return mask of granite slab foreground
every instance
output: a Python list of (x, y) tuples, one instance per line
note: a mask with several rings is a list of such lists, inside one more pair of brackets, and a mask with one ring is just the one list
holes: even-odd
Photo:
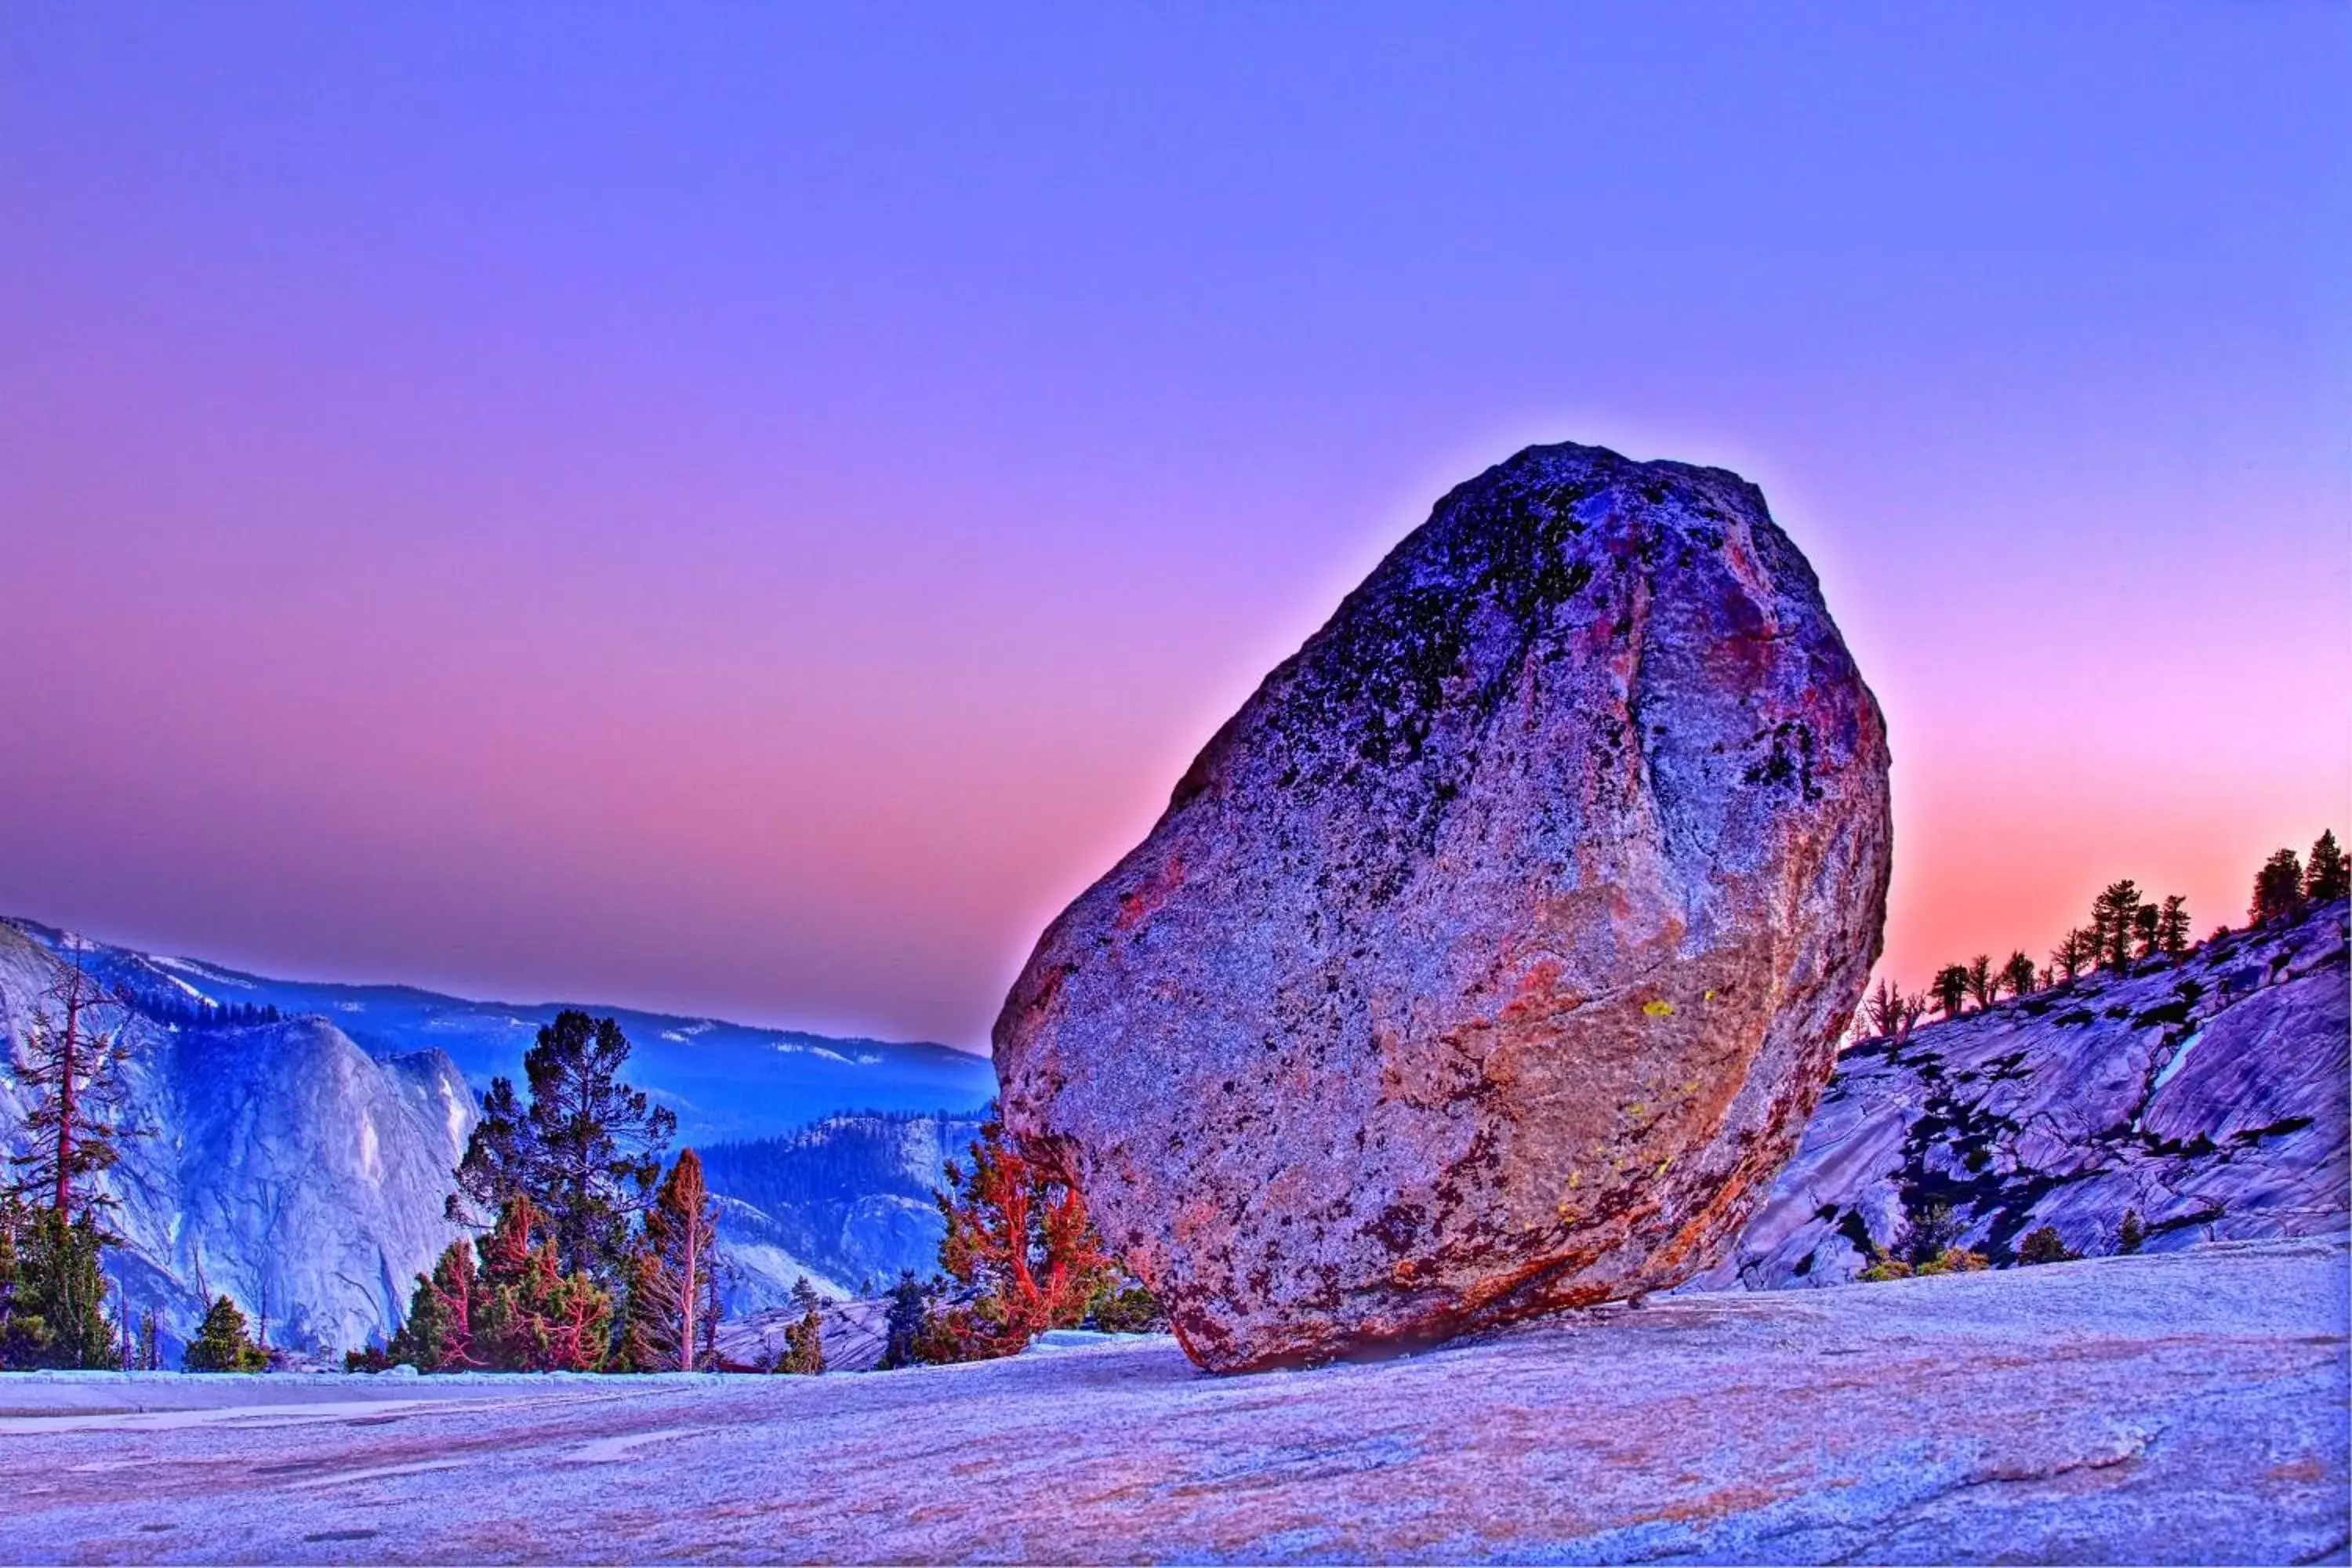
[(2192, 1251), (1811, 1291), (1682, 1296), (1532, 1323), (1406, 1359), (1231, 1378), (1201, 1373), (1164, 1338), (1056, 1350), (990, 1365), (820, 1378), (0, 1377), (0, 1561), (1899, 1561), (2265, 1562), (2346, 1560), (2347, 1478), (2347, 1243), (2335, 1238), (2219, 1245)]

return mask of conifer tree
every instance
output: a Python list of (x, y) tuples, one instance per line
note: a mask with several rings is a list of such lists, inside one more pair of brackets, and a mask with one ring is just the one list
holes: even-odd
[(26, 1292), (21, 1244), (32, 1222), (32, 1212), (14, 1194), (0, 1196), (0, 1370), (24, 1370), (42, 1364), (40, 1358), (50, 1342), (48, 1329)]
[(965, 1292), (966, 1299), (929, 1319), (918, 1352), (931, 1362), (973, 1361), (1014, 1353), (1046, 1329), (1076, 1327), (1113, 1266), (1076, 1189), (1029, 1160), (1007, 1142), (1000, 1121), (984, 1122), (968, 1169), (953, 1163), (945, 1168), (950, 1189), (938, 1195), (949, 1228), (940, 1248), (942, 1268)]
[(476, 1246), (460, 1241), (447, 1247), (429, 1274), (418, 1276), (407, 1316), (386, 1347), (387, 1361), (410, 1364), (425, 1373), (457, 1371), (484, 1365), (474, 1357), (470, 1310), (475, 1298)]
[(719, 1336), (724, 1311), (725, 1281), (728, 1274), (724, 1255), (713, 1248), (708, 1265), (702, 1271), (703, 1307), (697, 1322), (700, 1347), (698, 1356), (699, 1365), (713, 1370), (721, 1370)]
[(499, 1212), (515, 1197), (527, 1198), (546, 1223), (566, 1273), (587, 1272), (606, 1283), (622, 1283), (630, 1267), (631, 1221), (648, 1205), (676, 1121), (674, 1111), (651, 1105), (646, 1092), (631, 1089), (618, 1077), (632, 1049), (617, 1021), (567, 1008), (541, 1030), (524, 1060), (530, 1103), (520, 1103), (510, 1080), (496, 1078), (457, 1174), (460, 1191), (449, 1199), (450, 1218), (478, 1224), (478, 1215)]
[(2151, 959), (2159, 950), (2159, 928), (2161, 914), (2157, 905), (2142, 904), (2134, 910), (2133, 935), (2136, 945), (2135, 957), (2140, 960)]
[(262, 1371), (267, 1365), (267, 1356), (249, 1337), (246, 1317), (228, 1296), (216, 1297), (184, 1355), (184, 1367), (190, 1372), (247, 1373)]
[(2257, 874), (2249, 915), (2251, 924), (2256, 925), (2299, 917), (2304, 908), (2304, 868), (2292, 849), (2281, 848), (2273, 854)]
[(2118, 1252), (2122, 1254), (2134, 1254), (2140, 1250), (2146, 1237), (2146, 1229), (2136, 1209), (2127, 1209), (2121, 1222), (2118, 1236)]
[(921, 1363), (920, 1351), (933, 1290), (908, 1269), (889, 1293), (890, 1304), (886, 1321), (885, 1346), (878, 1369), (892, 1370)]
[(786, 1329), (786, 1349), (775, 1369), (781, 1373), (813, 1375), (824, 1372), (822, 1299), (804, 1276), (797, 1279), (792, 1294), (803, 1315)]
[(2304, 895), (2305, 901), (2312, 904), (2325, 903), (2352, 895), (2352, 859), (2339, 846), (2333, 830), (2325, 830), (2312, 847), (2305, 872)]
[(2019, 1264), (2030, 1266), (2074, 1260), (2081, 1255), (2068, 1247), (2054, 1226), (2046, 1224), (2024, 1234), (2015, 1254)]
[(2187, 911), (2185, 898), (2178, 894), (2166, 897), (2157, 921), (2156, 949), (2166, 956), (2177, 959), (2186, 953), (2191, 946), (2189, 918)]
[(2022, 996), (2036, 989), (2036, 968), (2031, 958), (2023, 951), (2015, 951), (2001, 969), (2000, 978), (2007, 985), (2013, 996)]
[(603, 1367), (609, 1347), (613, 1300), (585, 1270), (563, 1271), (555, 1239), (533, 1240), (541, 1216), (526, 1197), (509, 1203), (491, 1233), (476, 1243), (480, 1255), (470, 1313), (474, 1355), (492, 1370), (593, 1372)]
[(122, 1005), (78, 964), (66, 968), (33, 1009), (24, 1037), (12, 1050), (10, 1067), (29, 1103), (22, 1121), (28, 1150), (9, 1162), (19, 1173), (11, 1190), (69, 1220), (93, 1208), (111, 1206), (113, 1199), (95, 1187), (93, 1180), (118, 1162), (120, 1139), (134, 1132), (121, 1122), (127, 1052), (121, 1043)]
[(1912, 995), (1906, 1004), (1905, 1026), (1902, 1033), (1906, 1038), (1918, 1024), (1926, 1018), (1933, 1005), (1933, 999), (1927, 992), (1922, 991)]
[(1930, 984), (1930, 991), (1947, 1019), (1958, 1016), (1962, 1010), (1969, 984), (1968, 966), (1958, 964), (1948, 964), (1937, 971)]
[(536, 1239), (541, 1217), (526, 1197), (509, 1201), (488, 1236), (446, 1248), (430, 1276), (419, 1276), (407, 1318), (387, 1348), (386, 1360), (415, 1365), (420, 1371), (596, 1371), (605, 1361), (611, 1331), (612, 1297), (585, 1273), (562, 1271), (552, 1238)]
[(1882, 977), (1865, 1003), (1864, 1015), (1873, 1037), (1895, 1037), (1902, 1029), (1905, 1000), (1900, 990), (1886, 978)]
[(2050, 956), (2053, 968), (2062, 974), (2065, 981), (2071, 983), (2082, 969), (2098, 963), (2101, 954), (2098, 933), (2092, 928), (2075, 928), (2069, 931)]
[(692, 1371), (703, 1356), (704, 1339), (716, 1331), (705, 1308), (715, 1280), (717, 1208), (706, 1191), (700, 1157), (691, 1148), (681, 1152), (644, 1218), (644, 1235), (630, 1262), (621, 1364), (636, 1371)]
[(53, 1209), (36, 1212), (24, 1241), (21, 1268), (28, 1305), (45, 1323), (50, 1341), (38, 1364), (65, 1369), (99, 1370), (113, 1365), (117, 1329), (108, 1311), (109, 1289), (101, 1262), (102, 1250), (113, 1238), (89, 1207), (68, 1223)]
[(1971, 960), (1966, 969), (1967, 989), (1979, 1010), (1990, 1007), (1997, 997), (1998, 979), (1989, 954), (1979, 953)]
[(2093, 928), (2100, 951), (2100, 962), (2107, 967), (2128, 969), (2137, 913), (2143, 900), (2135, 882), (2128, 879), (2111, 883), (2094, 900)]

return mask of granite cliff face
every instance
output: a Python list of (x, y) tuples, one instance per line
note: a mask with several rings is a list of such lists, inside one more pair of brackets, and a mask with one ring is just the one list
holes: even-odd
[(2007, 1263), (2024, 1233), (2049, 1224), (2071, 1249), (2088, 1256), (2116, 1252), (2126, 1213), (2137, 1214), (2151, 1252), (2204, 1241), (2335, 1234), (2347, 1226), (2347, 1075), (2352, 1075), (2352, 1015), (2347, 1014), (2347, 903), (2338, 900), (2294, 922), (2231, 934), (2173, 962), (2145, 962), (2128, 977), (2107, 972), (1915, 1031), (1907, 1040), (1871, 1039), (1847, 1048), (1796, 1153), (1727, 1259), (1699, 1284), (1773, 1289), (1843, 1283), (1879, 1252), (1900, 1252), (1935, 1205), (1948, 1206), (1958, 1241)]
[(1010, 994), (993, 1035), (1008, 1127), (1080, 1184), (1106, 1237), (1159, 1292), (1189, 1353), (1218, 1370), (1311, 1361), (1671, 1285), (1708, 1264), (1795, 1144), (1878, 950), (1888, 865), (1887, 754), (1880, 715), (1822, 605), (1813, 575), (1751, 487), (1731, 474), (1562, 445), (1530, 449), (1454, 491), (1209, 742), (1150, 837), (1050, 926)]
[[(268, 1316), (271, 1345), (316, 1353), (381, 1340), (404, 1311), (413, 1280), (457, 1233), (440, 1218), (451, 1174), (477, 1117), (475, 1099), (448, 1057), (434, 1050), (374, 1059), (331, 1025), (313, 1017), (241, 1028), (179, 1030), (132, 1014), (120, 1020), (126, 1048), (126, 1121), (146, 1133), (121, 1141), (121, 1163), (102, 1180), (120, 1205), (111, 1220), (128, 1243), (107, 1258), (132, 1314), (156, 1308), (170, 1346), (184, 1341), (213, 1295), (230, 1294), (251, 1317)], [(58, 976), (62, 960), (11, 926), (0, 923), (0, 1033), (14, 1042)], [(0, 1147), (17, 1152), (24, 1108), (15, 1083), (0, 1074)]]

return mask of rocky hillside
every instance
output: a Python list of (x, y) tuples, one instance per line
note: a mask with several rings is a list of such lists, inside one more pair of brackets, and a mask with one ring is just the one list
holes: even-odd
[(1958, 1242), (2006, 1263), (2025, 1233), (2046, 1224), (2084, 1256), (2116, 1252), (2126, 1213), (2137, 1215), (2151, 1252), (2216, 1239), (2287, 1237), (2342, 1231), (2347, 1217), (2347, 1073), (2352, 1073), (2352, 1017), (2347, 1017), (2347, 905), (2337, 900), (2293, 923), (2228, 934), (2175, 961), (2145, 962), (2127, 976), (2104, 972), (1893, 1038), (1868, 1040), (1847, 1048), (1798, 1152), (1725, 1264), (1699, 1284), (1767, 1289), (1842, 1283), (1866, 1266), (1872, 1251), (1902, 1251), (1946, 1205)]
[[(133, 1015), (125, 1021), (127, 1121), (145, 1134), (123, 1140), (121, 1162), (103, 1181), (120, 1205), (112, 1221), (129, 1243), (109, 1259), (132, 1313), (156, 1308), (173, 1354), (212, 1294), (229, 1293), (251, 1314), (267, 1314), (273, 1345), (314, 1352), (353, 1346), (383, 1334), (405, 1306), (414, 1274), (428, 1266), (454, 1234), (439, 1216), (450, 1173), (476, 1119), (475, 1098), (450, 1058), (436, 1049), (374, 1058), (323, 1019), (307, 1018), (241, 1028), (178, 1030)], [(62, 971), (57, 955), (8, 924), (0, 924), (0, 1033), (16, 1041)], [(24, 1107), (14, 1084), (0, 1074), (0, 1149), (19, 1152)]]

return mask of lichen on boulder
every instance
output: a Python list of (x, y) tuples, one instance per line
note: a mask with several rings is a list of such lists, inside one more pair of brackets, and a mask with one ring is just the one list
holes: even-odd
[(1824, 606), (1813, 574), (1750, 486), (1733, 474), (1565, 445), (1531, 448), (1455, 489), (1209, 742), (1149, 837), (1049, 926), (1007, 999), (993, 1037), (1008, 1129), (1082, 1188), (1107, 1238), (1157, 1292), (1189, 1353), (1206, 1367), (1238, 1371), (1404, 1347), (1488, 1322), (1669, 1287), (1712, 1262), (1795, 1144), (1878, 952), (1890, 857), (1884, 721)]

